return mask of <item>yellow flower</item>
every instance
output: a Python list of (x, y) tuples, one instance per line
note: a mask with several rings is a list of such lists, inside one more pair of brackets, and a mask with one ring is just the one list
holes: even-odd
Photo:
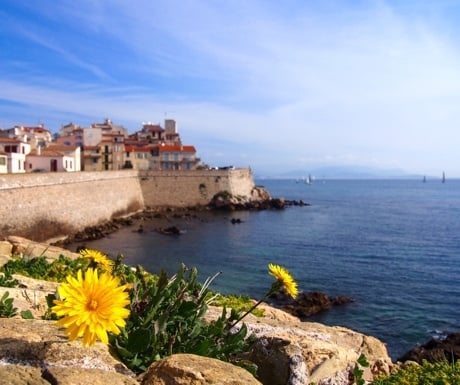
[(67, 276), (66, 281), (57, 289), (61, 300), (55, 300), (52, 310), (57, 316), (64, 317), (57, 321), (58, 325), (63, 326), (71, 341), (83, 336), (83, 346), (93, 346), (98, 338), (107, 345), (108, 341), (108, 331), (119, 335), (121, 327), (125, 327), (125, 320), (129, 315), (129, 310), (125, 307), (130, 303), (129, 294), (125, 291), (126, 285), (120, 285), (119, 279), (104, 271), (99, 278), (97, 269), (88, 268), (83, 278), (82, 270), (78, 270), (77, 277)]
[(273, 264), (269, 264), (269, 274), (275, 277), (277, 281), (278, 285), (284, 288), (288, 295), (295, 299), (298, 293), (297, 283), (291, 275), (285, 268), (278, 265)]
[(86, 258), (90, 259), (95, 263), (103, 270), (106, 271), (111, 272), (114, 262), (107, 257), (107, 255), (97, 250), (89, 249), (84, 249), (80, 251), (80, 255)]

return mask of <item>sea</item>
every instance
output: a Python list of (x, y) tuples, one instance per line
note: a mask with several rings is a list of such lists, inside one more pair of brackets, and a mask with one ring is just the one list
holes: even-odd
[[(141, 265), (150, 272), (157, 273), (164, 270), (172, 276), (182, 264), (197, 268), (201, 282), (221, 271), (211, 285), (211, 289), (226, 294), (239, 294), (258, 299), (265, 295), (274, 279), (268, 273), (268, 263), (274, 263), (286, 267), (296, 280), (301, 291), (321, 291), (330, 296), (348, 296), (354, 298), (354, 303), (338, 306), (306, 320), (331, 325), (343, 326), (378, 338), (386, 344), (390, 356), (395, 360), (409, 350), (433, 337), (441, 338), (451, 332), (460, 332), (460, 180), (448, 180), (442, 184), (440, 179), (427, 180), (425, 184), (420, 180), (315, 180), (311, 185), (295, 179), (256, 180), (256, 184), (264, 186), (272, 196), (309, 203), (304, 206), (289, 206), (282, 210), (197, 213), (186, 218), (176, 218), (171, 212), (168, 218), (143, 221), (124, 228), (100, 240), (86, 242), (84, 246), (103, 251), (113, 258), (121, 254), (128, 265)], [(176, 226), (182, 231), (181, 235), (169, 236), (156, 232), (154, 228)], [(144, 232), (136, 231), (142, 225)]]

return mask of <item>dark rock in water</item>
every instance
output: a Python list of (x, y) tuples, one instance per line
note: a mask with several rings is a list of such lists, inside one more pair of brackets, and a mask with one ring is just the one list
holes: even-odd
[(406, 353), (396, 360), (401, 362), (410, 361), (414, 361), (421, 364), (424, 359), (430, 362), (446, 361), (450, 362), (460, 360), (460, 333), (451, 333), (445, 338), (441, 339), (433, 338), (424, 344), (413, 349)]
[(286, 200), (285, 203), (286, 206), (310, 206), (311, 204), (306, 202), (302, 200)]
[(155, 232), (156, 231), (162, 234), (169, 235), (177, 235), (181, 234), (181, 231), (175, 226), (170, 226), (172, 227), (162, 228), (155, 228)]
[(355, 301), (352, 298), (344, 296), (330, 297), (326, 294), (321, 292), (301, 292), (295, 300), (290, 299), (286, 294), (278, 294), (274, 297), (269, 297), (273, 305), (281, 308), (287, 312), (302, 319), (309, 317), (313, 315), (327, 310), (334, 306), (350, 303)]

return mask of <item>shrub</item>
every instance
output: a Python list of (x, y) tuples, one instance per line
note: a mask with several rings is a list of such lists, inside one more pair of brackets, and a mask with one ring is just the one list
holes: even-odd
[(373, 385), (449, 385), (460, 384), (460, 360), (455, 363), (450, 363), (446, 361), (432, 363), (425, 361), (421, 364), (423, 365), (413, 364), (409, 365), (388, 376), (383, 377), (376, 379), (373, 383)]
[(176, 275), (169, 279), (165, 272), (161, 272), (158, 279), (153, 279), (139, 266), (136, 271), (137, 279), (131, 292), (130, 314), (126, 326), (120, 335), (112, 337), (111, 342), (123, 361), (129, 368), (138, 373), (145, 371), (152, 362), (174, 353), (191, 353), (228, 361), (235, 361), (238, 353), (248, 350), (249, 342), (245, 339), (247, 332), (245, 325), (238, 330), (231, 329), (232, 324), (238, 319), (239, 314), (233, 310), (227, 316), (227, 309), (223, 309), (222, 314), (216, 321), (208, 323), (204, 321), (204, 315), (211, 300), (209, 286), (213, 279), (207, 280), (203, 286), (197, 282), (197, 269), (187, 269), (183, 264)]
[(61, 255), (59, 258), (50, 263), (47, 261), (46, 256), (42, 256), (35, 258), (15, 258), (7, 262), (4, 266), (0, 268), (0, 271), (5, 273), (5, 276), (10, 276), (13, 274), (19, 274), (36, 279), (40, 279), (49, 281), (60, 282), (64, 280), (66, 276), (73, 273), (79, 269), (86, 269), (91, 262), (86, 258), (78, 258), (74, 260)]
[(12, 277), (12, 273), (8, 271), (7, 271), (2, 274), (0, 274), (0, 286), (3, 287), (8, 287), (12, 288), (17, 286), (19, 282), (17, 280)]

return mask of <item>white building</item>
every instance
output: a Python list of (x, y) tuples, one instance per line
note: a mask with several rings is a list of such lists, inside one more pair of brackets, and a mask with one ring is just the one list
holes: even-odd
[(31, 150), (31, 145), (22, 141), (19, 139), (10, 138), (6, 137), (0, 137), (0, 153), (6, 154), (7, 162), (7, 173), (25, 173), (25, 163), (27, 154), (29, 154)]
[(39, 147), (35, 150), (32, 150), (30, 154), (27, 156), (26, 167), (27, 172), (72, 172), (81, 171), (81, 151), (80, 147), (76, 146), (51, 145), (43, 149)]

